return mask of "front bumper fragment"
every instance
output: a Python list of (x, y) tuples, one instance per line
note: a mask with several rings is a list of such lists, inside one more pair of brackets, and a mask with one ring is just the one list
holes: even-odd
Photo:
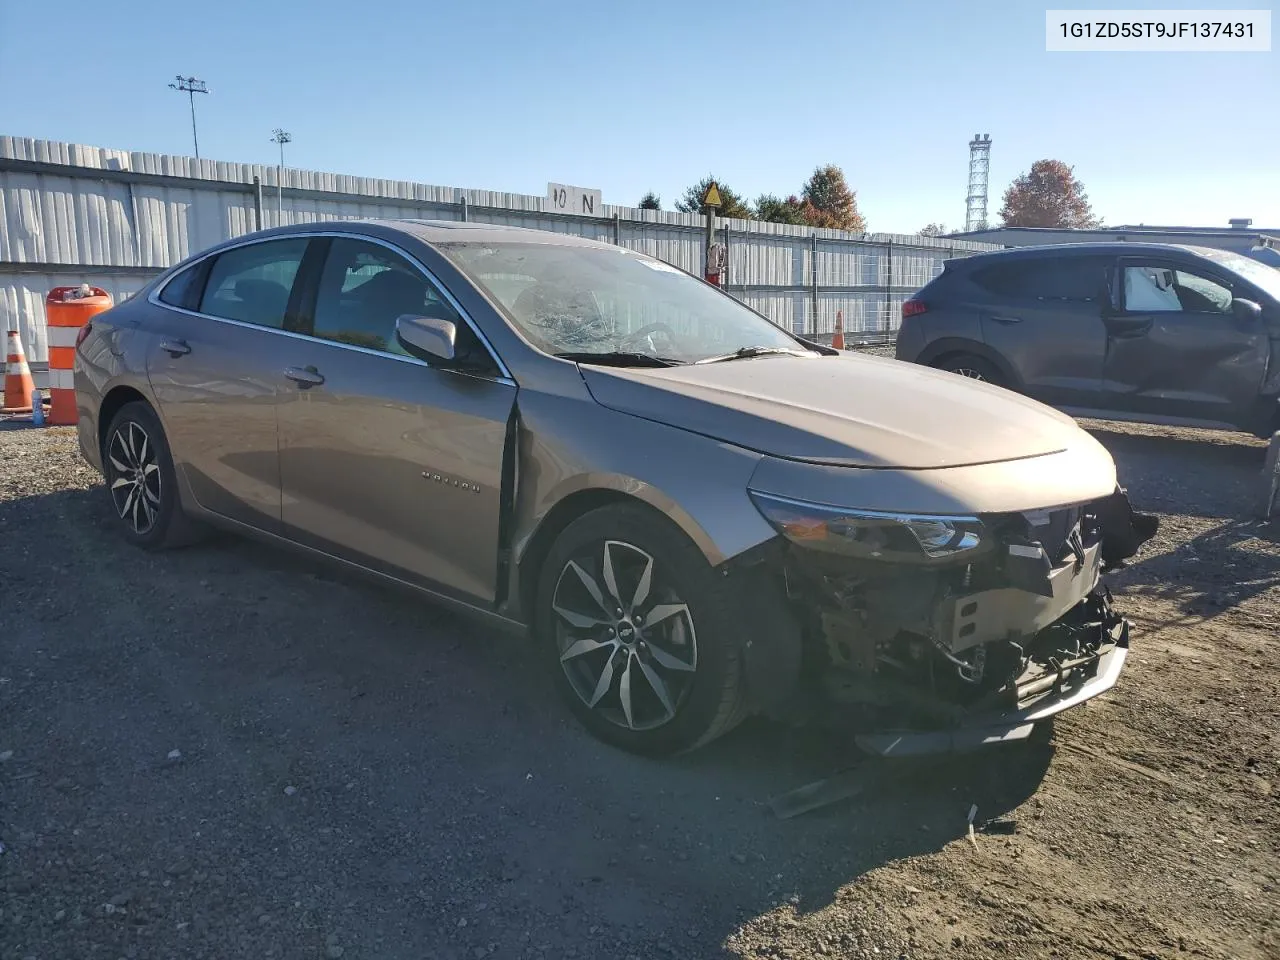
[(1129, 623), (1120, 618), (1110, 629), (1112, 643), (1087, 665), (1079, 667), (1045, 693), (1015, 707), (987, 711), (965, 717), (952, 728), (929, 731), (903, 730), (877, 731), (854, 735), (856, 744), (867, 752), (887, 757), (900, 757), (969, 752), (991, 745), (1027, 739), (1036, 724), (1083, 703), (1111, 689), (1117, 682), (1129, 653)]

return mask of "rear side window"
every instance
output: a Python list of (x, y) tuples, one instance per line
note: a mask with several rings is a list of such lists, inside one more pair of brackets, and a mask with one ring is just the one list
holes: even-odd
[(278, 329), (283, 328), (293, 283), (299, 269), (309, 241), (304, 237), (260, 242), (232, 249), (218, 256), (212, 265), (200, 304), (200, 312), (213, 316)]
[(203, 271), (205, 264), (201, 263), (188, 268), (171, 278), (164, 286), (159, 295), (160, 301), (169, 305), (186, 309), (196, 309), (198, 293), (198, 281)]
[(1108, 259), (1103, 257), (1081, 257), (1067, 256), (1033, 260), (1018, 260), (981, 269), (974, 276), (974, 281), (989, 292), (1012, 298), (1068, 302), (1099, 302), (1105, 288)]

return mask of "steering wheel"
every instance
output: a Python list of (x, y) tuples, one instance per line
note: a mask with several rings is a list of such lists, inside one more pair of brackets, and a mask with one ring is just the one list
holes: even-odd
[(653, 351), (658, 349), (653, 340), (653, 334), (658, 333), (663, 334), (670, 344), (674, 344), (676, 336), (674, 332), (667, 324), (660, 322), (654, 322), (645, 325), (627, 334), (619, 340), (619, 349), (643, 337), (648, 339), (648, 345)]

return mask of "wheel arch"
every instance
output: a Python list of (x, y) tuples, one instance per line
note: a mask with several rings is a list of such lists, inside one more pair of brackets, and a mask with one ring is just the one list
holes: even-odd
[(997, 368), (1009, 386), (1020, 390), (1024, 383), (1016, 370), (1001, 353), (983, 342), (961, 337), (948, 337), (931, 342), (921, 353), (915, 362), (919, 364), (934, 367), (949, 358), (963, 354), (969, 354), (985, 360)]
[(718, 566), (727, 559), (701, 525), (674, 501), (647, 485), (633, 486), (628, 491), (612, 485), (588, 485), (567, 491), (546, 511), (528, 533), (520, 539), (513, 550), (515, 587), (511, 594), (519, 605), (519, 610), (513, 611), (522, 621), (529, 622), (541, 567), (557, 537), (576, 519), (598, 508), (613, 505), (634, 505), (652, 514), (656, 521), (674, 526), (695, 545), (712, 566)]
[(132, 402), (144, 402), (159, 417), (154, 405), (148, 397), (135, 387), (127, 384), (119, 384), (109, 389), (103, 398), (98, 410), (96, 429), (97, 450), (102, 451), (106, 440), (106, 433), (112, 421), (121, 408)]

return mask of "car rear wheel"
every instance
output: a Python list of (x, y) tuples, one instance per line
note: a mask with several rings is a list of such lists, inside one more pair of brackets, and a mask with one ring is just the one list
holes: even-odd
[(993, 384), (999, 386), (1005, 386), (1004, 378), (994, 364), (980, 357), (970, 354), (957, 354), (942, 359), (935, 364), (937, 368), (973, 379)]
[(126, 538), (138, 546), (151, 549), (180, 546), (197, 539), (198, 527), (183, 514), (178, 498), (175, 472), (164, 432), (155, 413), (145, 402), (132, 402), (121, 407), (108, 426), (103, 443), (102, 460), (107, 491), (115, 517)]
[(541, 570), (535, 613), (535, 629), (562, 696), (578, 719), (599, 739), (631, 751), (653, 755), (675, 754), (704, 744), (733, 729), (746, 713), (738, 621), (731, 588), (684, 535), (662, 516), (638, 506), (616, 505), (596, 509), (575, 520), (557, 537)]

